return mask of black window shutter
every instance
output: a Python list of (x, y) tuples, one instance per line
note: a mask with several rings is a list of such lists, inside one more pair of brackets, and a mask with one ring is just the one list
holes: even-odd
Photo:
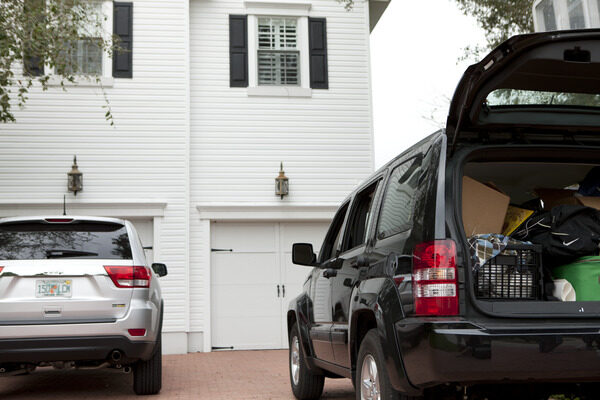
[(309, 18), (309, 47), (310, 69), (310, 87), (314, 89), (329, 89), (328, 80), (327, 46), (326, 18)]
[(248, 50), (247, 17), (246, 15), (229, 15), (229, 31), (230, 53), (230, 87), (248, 87)]
[(133, 3), (127, 2), (115, 2), (113, 6), (113, 34), (120, 38), (117, 46), (125, 50), (113, 52), (113, 77), (118, 78), (132, 78), (132, 40), (133, 34), (132, 30), (133, 12)]
[[(44, 75), (44, 60), (38, 55), (31, 50), (29, 49), (24, 51), (23, 58), (24, 75), (35, 76), (40, 76)], [(42, 16), (45, 5), (45, 0), (25, 0), (24, 5), (25, 11), (31, 14), (35, 13), (36, 16)], [(34, 32), (28, 32), (28, 34), (32, 34)]]
[(42, 59), (38, 56), (33, 55), (28, 52), (26, 52), (23, 58), (24, 72), (26, 75), (33, 76), (40, 76), (44, 75), (44, 64)]

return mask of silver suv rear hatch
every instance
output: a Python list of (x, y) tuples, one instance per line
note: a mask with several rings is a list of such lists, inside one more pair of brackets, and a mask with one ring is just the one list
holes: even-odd
[(134, 266), (126, 225), (110, 221), (73, 219), (65, 217), (33, 220), (11, 220), (0, 224), (0, 325), (29, 324), (49, 324), (95, 322), (108, 322), (123, 317), (129, 309), (133, 289), (128, 287), (116, 287), (104, 266)]

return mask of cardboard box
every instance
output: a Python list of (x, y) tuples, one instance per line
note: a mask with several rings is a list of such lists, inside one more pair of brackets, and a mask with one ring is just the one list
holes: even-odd
[(508, 207), (510, 200), (508, 196), (496, 190), (469, 177), (463, 177), (462, 208), (463, 223), (465, 232), (468, 237), (478, 234), (483, 234), (492, 233), (501, 234)]
[(552, 189), (543, 188), (534, 190), (543, 202), (545, 210), (549, 211), (554, 207), (560, 205), (582, 205), (600, 210), (600, 197), (584, 196), (579, 196), (574, 190), (558, 189)]

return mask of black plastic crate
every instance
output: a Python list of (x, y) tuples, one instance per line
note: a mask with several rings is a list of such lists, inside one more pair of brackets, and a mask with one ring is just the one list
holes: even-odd
[(509, 245), (498, 255), (481, 266), (475, 274), (475, 294), (478, 299), (491, 300), (542, 300), (543, 279), (541, 265), (541, 246), (535, 245), (522, 244), (520, 245)]

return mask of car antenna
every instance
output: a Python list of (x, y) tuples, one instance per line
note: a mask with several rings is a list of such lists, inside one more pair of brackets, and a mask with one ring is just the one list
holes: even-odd
[(66, 195), (63, 195), (63, 216), (64, 216), (68, 215), (66, 213)]

